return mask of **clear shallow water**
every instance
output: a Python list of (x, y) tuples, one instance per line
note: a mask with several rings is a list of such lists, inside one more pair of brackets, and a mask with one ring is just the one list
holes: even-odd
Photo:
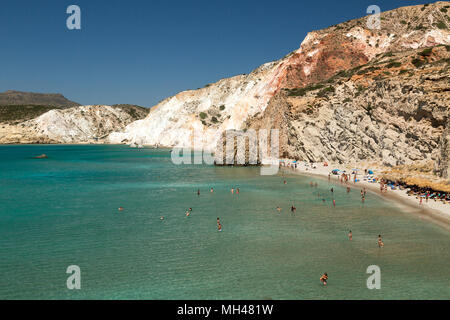
[[(358, 191), (347, 194), (344, 188), (334, 185), (337, 208), (332, 208), (329, 182), (301, 176), (259, 176), (259, 168), (236, 168), (205, 166), (176, 166), (171, 163), (169, 150), (131, 149), (126, 146), (0, 146), (0, 299), (311, 299), (450, 299), (450, 277), (449, 260), (450, 234), (440, 227), (403, 212), (370, 193), (362, 206)], [(81, 267), (82, 290), (66, 289), (66, 267), (73, 264)], [(369, 290), (366, 286), (366, 267), (374, 264), (381, 267), (381, 290)], [(328, 287), (323, 288), (318, 280), (322, 272), (328, 272), (330, 279)], [(377, 246), (377, 236), (381, 232), (386, 246), (380, 250)], [(240, 187), (241, 195), (230, 195), (231, 186)], [(217, 232), (216, 217), (221, 219), (224, 232)], [(45, 152), (50, 159), (31, 159)], [(288, 209), (294, 203), (298, 211), (293, 216)], [(353, 242), (346, 239), (349, 228), (353, 231)], [(187, 218), (184, 211), (190, 207), (194, 208), (191, 216)], [(318, 190), (309, 186), (310, 180), (319, 183)], [(318, 192), (325, 195), (326, 203), (317, 197)], [(283, 209), (280, 215), (275, 209), (279, 204)], [(120, 205), (126, 209), (121, 213), (117, 209)], [(197, 188), (202, 190), (199, 198), (196, 194)]]

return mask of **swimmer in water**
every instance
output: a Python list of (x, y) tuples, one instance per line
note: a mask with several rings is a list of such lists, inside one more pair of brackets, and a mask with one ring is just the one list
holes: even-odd
[(213, 193), (214, 191), (214, 189), (212, 188), (210, 188), (210, 192)]
[(119, 211), (123, 211), (125, 209), (123, 207), (119, 207), (118, 210)]
[(160, 220), (164, 220), (164, 217), (162, 216), (161, 215)]
[(236, 194), (239, 194), (239, 188), (236, 189)]
[(200, 189), (197, 190), (197, 195), (200, 196)]
[(320, 280), (323, 284), (325, 287), (327, 284), (328, 277), (327, 273), (325, 273), (321, 276)]
[(278, 206), (276, 209), (278, 212), (281, 212), (282, 209)]
[(231, 188), (231, 194), (234, 194), (234, 188)]
[(347, 187), (347, 193), (350, 193), (350, 187)]
[(335, 199), (333, 199), (333, 205), (335, 208), (336, 204)]
[(190, 213), (189, 209), (187, 212), (186, 210), (186, 217), (189, 217)]
[(331, 188), (330, 192), (331, 191), (332, 194), (334, 192), (334, 188)]
[(378, 235), (378, 244), (379, 248), (384, 247), (384, 243), (383, 243), (381, 235)]
[(285, 179), (284, 182), (285, 186), (287, 183), (287, 181)]
[(349, 240), (352, 241), (352, 232), (350, 229), (348, 236)]
[(221, 231), (222, 229), (221, 222), (220, 224), (220, 219), (221, 218), (217, 217), (217, 223), (218, 231)]
[(291, 208), (291, 212), (296, 212), (296, 207), (292, 205)]

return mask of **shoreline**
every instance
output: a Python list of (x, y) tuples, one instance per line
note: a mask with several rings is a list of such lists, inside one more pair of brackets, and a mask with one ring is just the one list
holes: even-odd
[[(381, 193), (379, 187), (379, 183), (371, 183), (361, 180), (362, 174), (357, 174), (357, 179), (361, 179), (355, 183), (351, 181), (341, 184), (339, 178), (341, 176), (331, 174), (331, 179), (329, 183), (331, 183), (345, 187), (349, 187), (352, 189), (359, 189), (366, 188), (367, 191), (378, 196), (382, 199), (387, 201), (395, 205), (400, 209), (408, 213), (415, 214), (421, 218), (434, 223), (442, 227), (448, 231), (450, 231), (450, 204), (446, 204), (432, 200), (427, 203), (424, 200), (421, 205), (415, 197), (406, 195), (406, 190), (391, 190), (389, 187), (386, 192)], [(328, 182), (328, 174), (335, 168), (339, 168), (339, 166), (334, 167), (330, 165), (324, 168), (322, 164), (315, 164), (316, 168), (307, 167), (302, 163), (297, 163), (297, 170), (289, 167), (281, 167), (282, 170), (295, 174), (321, 178)]]

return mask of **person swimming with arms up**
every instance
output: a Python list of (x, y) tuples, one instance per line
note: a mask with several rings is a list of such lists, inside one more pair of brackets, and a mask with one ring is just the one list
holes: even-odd
[(320, 278), (320, 280), (325, 287), (327, 284), (328, 277), (327, 273), (324, 273)]

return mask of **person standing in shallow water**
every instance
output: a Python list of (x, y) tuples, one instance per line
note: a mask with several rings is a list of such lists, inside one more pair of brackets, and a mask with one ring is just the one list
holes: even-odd
[(381, 235), (378, 235), (378, 244), (379, 248), (384, 247), (384, 243), (383, 243)]
[(325, 273), (321, 276), (320, 280), (325, 287), (327, 284), (328, 277), (327, 273)]
[(197, 190), (197, 195), (200, 196), (200, 189)]
[(222, 231), (222, 227), (220, 222), (220, 218), (218, 216), (217, 218), (217, 225), (218, 231)]
[(350, 229), (348, 236), (349, 240), (352, 241), (352, 232)]

